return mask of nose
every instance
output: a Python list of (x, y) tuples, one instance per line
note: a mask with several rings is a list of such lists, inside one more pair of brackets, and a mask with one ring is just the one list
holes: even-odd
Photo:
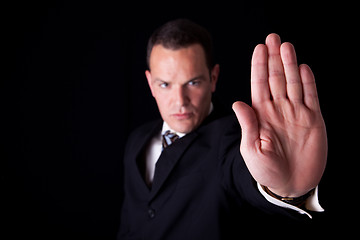
[(180, 107), (187, 106), (190, 101), (187, 91), (181, 86), (179, 87), (174, 89), (173, 97), (175, 102), (176, 106), (180, 108)]

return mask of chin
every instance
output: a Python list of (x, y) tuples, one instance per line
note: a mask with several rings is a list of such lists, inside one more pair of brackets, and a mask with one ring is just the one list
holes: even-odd
[(189, 133), (195, 129), (196, 128), (196, 124), (192, 123), (187, 123), (181, 122), (179, 123), (174, 123), (170, 125), (171, 124), (169, 124), (171, 128), (172, 129), (177, 132), (182, 133)]

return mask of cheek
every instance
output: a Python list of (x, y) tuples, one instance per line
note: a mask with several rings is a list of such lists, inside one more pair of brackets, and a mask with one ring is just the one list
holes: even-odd
[(169, 97), (168, 97), (164, 95), (159, 95), (159, 94), (155, 96), (155, 99), (158, 107), (161, 114), (161, 115), (165, 115), (170, 109), (170, 104)]
[(208, 89), (203, 89), (203, 90), (195, 92), (193, 95), (192, 100), (193, 105), (194, 105), (198, 108), (207, 108), (207, 106), (211, 100), (211, 91), (206, 90)]

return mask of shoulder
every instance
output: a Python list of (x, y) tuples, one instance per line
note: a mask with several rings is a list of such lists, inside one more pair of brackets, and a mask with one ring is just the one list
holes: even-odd
[(241, 131), (240, 126), (238, 122), (234, 113), (225, 114), (218, 114), (215, 112), (210, 115), (199, 128), (197, 132), (208, 132), (212, 134), (213, 135), (235, 135), (240, 138)]
[(208, 131), (209, 130), (215, 133), (221, 134), (230, 133), (232, 132), (238, 136), (240, 136), (239, 133), (241, 132), (239, 123), (238, 122), (235, 114), (229, 106), (225, 105), (220, 101), (216, 98), (213, 98), (213, 103), (214, 109), (212, 113), (207, 117), (199, 129), (204, 128)]
[(142, 145), (147, 142), (150, 138), (160, 131), (162, 126), (163, 121), (161, 119), (157, 119), (157, 120), (152, 121), (142, 125), (138, 127), (130, 133), (129, 137), (128, 137), (126, 149), (131, 148), (134, 144), (137, 145)]
[(130, 138), (134, 138), (133, 137), (146, 135), (150, 133), (155, 130), (161, 130), (162, 125), (163, 121), (160, 119), (156, 119), (158, 120), (154, 120), (141, 125), (134, 129), (130, 134)]
[(198, 135), (198, 139), (200, 143), (208, 145), (214, 147), (218, 153), (218, 156), (224, 156), (229, 154), (234, 149), (238, 149), (240, 143), (241, 137), (241, 131), (239, 123), (237, 121), (235, 114), (217, 115), (215, 112), (213, 116), (210, 115), (204, 122), (196, 131)]

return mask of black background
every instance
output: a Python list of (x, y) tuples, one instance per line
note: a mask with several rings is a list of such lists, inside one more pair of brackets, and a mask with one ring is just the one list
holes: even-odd
[(10, 3), (2, 9), (4, 13), (3, 27), (4, 73), (8, 73), (1, 81), (2, 114), (4, 119), (2, 135), (3, 157), (1, 164), (2, 233), (8, 235), (7, 239), (20, 239), (27, 237), (42, 239), (114, 239), (119, 222), (119, 215), (122, 196), (122, 156), (128, 135), (137, 126), (159, 116), (156, 105), (151, 96), (145, 77), (146, 64), (145, 57), (147, 40), (153, 30), (167, 21), (181, 17), (186, 17), (206, 27), (213, 35), (216, 57), (221, 70), (216, 94), (229, 109), (233, 101), (240, 100), (250, 103), (250, 62), (253, 49), (259, 43), (263, 43), (268, 33), (275, 32), (281, 35), (283, 41), (290, 41), (295, 45), (299, 63), (308, 63), (315, 73), (323, 115), (327, 126), (329, 142), (328, 166), (319, 188), (320, 201), (326, 212), (314, 219), (313, 224), (321, 233), (336, 231), (347, 233), (348, 229), (339, 224), (356, 215), (352, 213), (354, 200), (348, 200), (354, 190), (349, 185), (354, 182), (350, 170), (355, 159), (345, 141), (351, 141), (344, 133), (344, 125), (351, 126), (353, 121), (342, 121), (338, 118), (354, 109), (346, 107), (349, 100), (347, 91), (349, 78), (342, 77), (345, 58), (342, 54), (351, 50), (348, 44), (355, 29), (351, 27), (349, 19), (344, 19), (348, 12), (336, 6), (313, 1), (299, 1), (295, 3), (278, 1), (219, 2), (198, 4), (183, 2), (162, 4), (109, 2), (99, 2), (49, 1), (45, 3), (27, 1)]

